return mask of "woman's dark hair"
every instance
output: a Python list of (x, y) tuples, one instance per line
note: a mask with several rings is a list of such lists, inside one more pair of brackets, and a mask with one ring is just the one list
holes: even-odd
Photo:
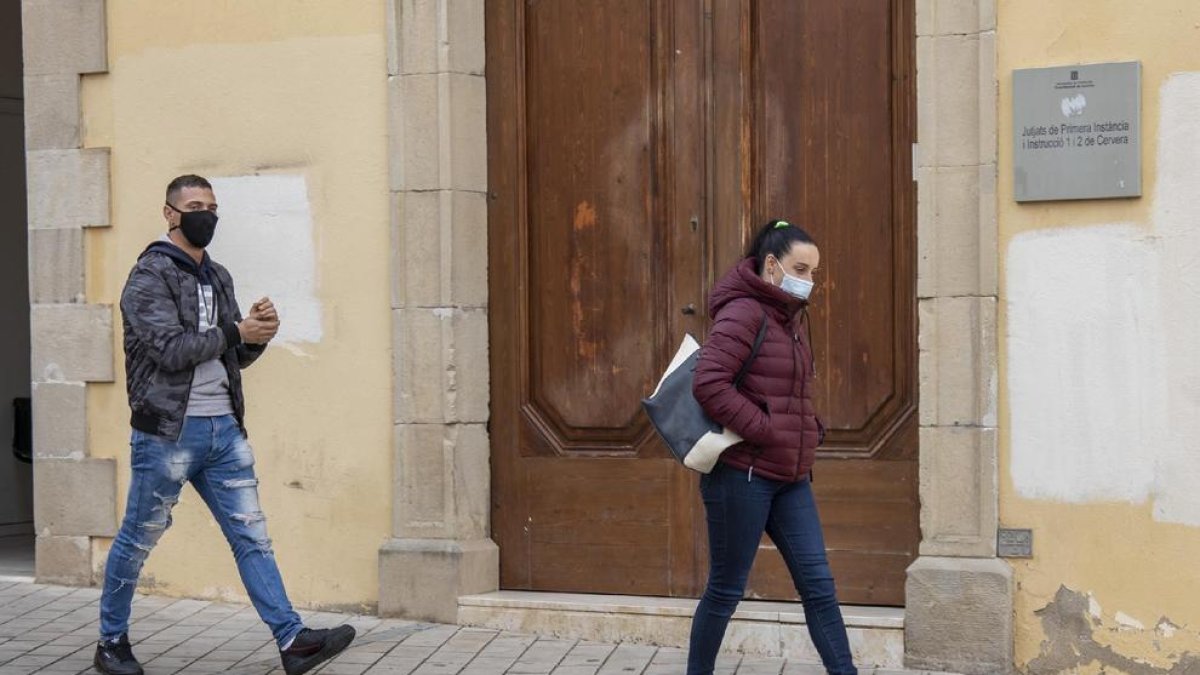
[(762, 275), (767, 255), (773, 255), (780, 260), (787, 254), (796, 243), (815, 244), (813, 238), (802, 228), (787, 221), (777, 219), (767, 222), (759, 231), (751, 243), (747, 251), (747, 257), (754, 257), (757, 261), (757, 273)]

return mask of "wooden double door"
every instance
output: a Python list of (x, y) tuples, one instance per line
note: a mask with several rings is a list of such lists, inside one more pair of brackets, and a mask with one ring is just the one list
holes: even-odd
[[(674, 463), (639, 408), (685, 332), (703, 337), (709, 325), (706, 292), (739, 259), (758, 224), (777, 217), (805, 225), (818, 241), (823, 256), (811, 313), (818, 368), (817, 403), (831, 429), (816, 466), (814, 485), (842, 602), (903, 605), (904, 570), (918, 552), (914, 186), (912, 182), (914, 22), (912, 0), (487, 0), (492, 516), (503, 588), (686, 597), (701, 594), (707, 574), (707, 543), (697, 475)], [(765, 538), (751, 580), (750, 597), (789, 599), (797, 597), (779, 555)]]

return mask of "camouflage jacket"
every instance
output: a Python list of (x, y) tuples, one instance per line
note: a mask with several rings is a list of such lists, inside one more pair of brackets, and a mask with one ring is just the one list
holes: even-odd
[[(127, 386), (132, 426), (140, 431), (177, 440), (181, 434), (190, 395), (194, 370), (197, 365), (215, 358), (221, 358), (227, 371), (233, 407), (244, 434), (244, 399), (240, 371), (252, 364), (265, 349), (265, 345), (243, 345), (236, 323), (242, 319), (230, 273), (206, 254), (200, 265), (171, 243), (159, 240), (146, 248), (133, 268), (123, 290), (120, 303), (123, 317)], [(199, 299), (197, 282), (202, 279), (211, 284), (218, 304), (218, 327), (199, 332)]]

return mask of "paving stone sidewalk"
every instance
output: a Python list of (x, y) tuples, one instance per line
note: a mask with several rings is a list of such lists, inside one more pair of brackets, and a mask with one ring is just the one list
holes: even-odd
[[(472, 628), (322, 612), (300, 612), (307, 625), (321, 628), (349, 622), (360, 633), (350, 649), (315, 672), (327, 675), (497, 675), (514, 674), (577, 675), (674, 675), (684, 673), (685, 651), (634, 644), (602, 644)], [(134, 602), (130, 636), (148, 675), (232, 673), (239, 675), (283, 674), (271, 635), (250, 606), (138, 595)], [(0, 580), (0, 675), (93, 673), (91, 662), (97, 636), (99, 590)], [(723, 656), (716, 672), (722, 675), (817, 675), (825, 671), (817, 665), (786, 662), (778, 658)], [(913, 671), (863, 671), (863, 675), (919, 675)]]

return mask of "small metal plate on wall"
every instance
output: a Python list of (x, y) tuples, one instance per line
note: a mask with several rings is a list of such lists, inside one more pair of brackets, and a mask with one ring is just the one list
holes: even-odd
[(1032, 529), (998, 529), (997, 544), (999, 557), (1012, 558), (1027, 558), (1032, 557)]
[(1017, 202), (1134, 197), (1141, 196), (1141, 64), (1135, 61), (1014, 70), (1012, 75), (1014, 196)]

